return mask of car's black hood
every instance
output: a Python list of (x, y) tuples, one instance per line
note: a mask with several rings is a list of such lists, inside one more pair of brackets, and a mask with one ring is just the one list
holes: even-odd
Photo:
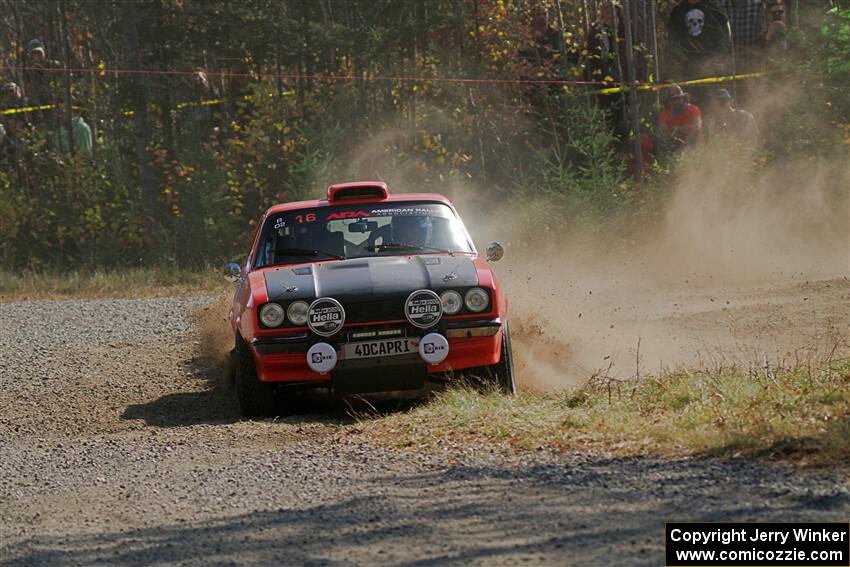
[(439, 289), (466, 287), (479, 285), (475, 265), (469, 256), (429, 256), (400, 256), (360, 258), (268, 269), (264, 273), (269, 300), (286, 302), (298, 299), (310, 300), (320, 297), (332, 297), (341, 301), (356, 299), (360, 300), (405, 295), (417, 289)]

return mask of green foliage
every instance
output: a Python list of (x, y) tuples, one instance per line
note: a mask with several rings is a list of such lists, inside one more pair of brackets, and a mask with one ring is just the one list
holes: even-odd
[(37, 132), (31, 131), (21, 138), (32, 150), (16, 170), (0, 172), (0, 185), (3, 189), (0, 205), (0, 221), (4, 234), (0, 248), (3, 264), (13, 267), (37, 268), (65, 264), (74, 261), (85, 263), (131, 265), (138, 259), (143, 238), (138, 207), (131, 188), (110, 172), (113, 156), (109, 154), (116, 148), (101, 148), (102, 160), (82, 153), (72, 157), (47, 150), (47, 141)]
[[(65, 118), (36, 114), (26, 116), (34, 127), (17, 132), (18, 152), (0, 168), (0, 267), (40, 269), (105, 266), (198, 266), (222, 261), (243, 252), (259, 215), (273, 203), (321, 196), (326, 185), (339, 180), (382, 178), (399, 190), (445, 191), (447, 186), (483, 188), (485, 204), (516, 197), (527, 203), (521, 210), (537, 228), (591, 225), (624, 213), (643, 219), (645, 204), (656, 200), (626, 177), (604, 112), (580, 88), (529, 84), (528, 79), (584, 79), (585, 4), (577, 0), (521, 2), (478, 0), (471, 4), (446, 0), (314, 2), (195, 0), (140, 1), (129, 4), (75, 0), (53, 5), (12, 0), (0, 19), (9, 32), (0, 43), (6, 66), (3, 79), (27, 83), (25, 45), (31, 37), (41, 37), (57, 66), (99, 70), (93, 73), (50, 73), (50, 92), (54, 102), (71, 102), (95, 132), (95, 153), (71, 155), (49, 143)], [(835, 90), (798, 90), (772, 115), (786, 118), (770, 126), (770, 150), (776, 153), (805, 150), (815, 154), (835, 147), (839, 134), (850, 140), (850, 102), (840, 95), (847, 84), (848, 10), (818, 2), (810, 8), (816, 23), (796, 34), (791, 68), (805, 69), (808, 81)], [(652, 195), (667, 194), (666, 177), (655, 174)], [(478, 78), (497, 82), (455, 83), (429, 78)], [(660, 152), (661, 170), (676, 169), (676, 160)], [(112, 73), (113, 68), (154, 73)], [(669, 8), (666, 0), (659, 3), (660, 14)]]
[(559, 101), (561, 105), (558, 122), (561, 126), (556, 133), (557, 141), (534, 151), (525, 159), (521, 170), (513, 179), (514, 193), (530, 204), (526, 213), (536, 220), (534, 225), (554, 228), (569, 223), (597, 224), (631, 202), (621, 160), (616, 154), (614, 141), (605, 112), (585, 97), (577, 96), (564, 96)]
[(845, 85), (850, 77), (850, 8), (835, 6), (826, 13), (820, 28), (821, 35), (825, 41), (823, 48), (826, 55), (824, 65), (827, 77), (837, 81), (843, 81)]

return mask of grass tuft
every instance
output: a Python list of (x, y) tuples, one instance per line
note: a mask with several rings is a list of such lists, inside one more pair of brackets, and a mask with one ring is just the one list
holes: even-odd
[(523, 393), (512, 399), (495, 393), (480, 394), (471, 389), (459, 388), (441, 392), (431, 401), (409, 411), (363, 421), (364, 432), (387, 445), (429, 450), (460, 446), (496, 445), (521, 452), (541, 448), (563, 451), (589, 448), (628, 454), (750, 456), (790, 460), (803, 464), (850, 464), (850, 361), (823, 363), (817, 370), (805, 368), (778, 370), (757, 374), (733, 370), (713, 371), (680, 371), (657, 377), (620, 381), (595, 379), (572, 391), (545, 394)]
[(89, 271), (49, 272), (24, 271), (20, 272), (0, 271), (0, 302), (24, 299), (57, 299), (111, 297), (163, 296), (206, 294), (218, 292), (227, 285), (220, 272), (214, 269), (123, 268), (112, 271), (95, 270)]

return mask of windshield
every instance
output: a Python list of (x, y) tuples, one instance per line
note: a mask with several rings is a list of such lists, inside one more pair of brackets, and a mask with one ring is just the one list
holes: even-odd
[(270, 216), (265, 222), (262, 238), (255, 261), (255, 267), (262, 267), (319, 260), (427, 253), (472, 253), (473, 249), (461, 224), (450, 207), (439, 203), (379, 203), (335, 206), (293, 210)]

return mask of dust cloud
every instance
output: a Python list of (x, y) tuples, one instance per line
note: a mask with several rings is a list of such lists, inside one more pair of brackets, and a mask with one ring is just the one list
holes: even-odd
[[(669, 190), (655, 178), (634, 191), (669, 191), (655, 212), (637, 220), (626, 215), (606, 220), (603, 225), (556, 229), (536, 226), (532, 212), (548, 205), (534, 199), (492, 204), (492, 190), (469, 183), (410, 183), (422, 177), (414, 164), (400, 160), (393, 148), (409, 142), (409, 125), (398, 124), (371, 135), (348, 160), (349, 179), (384, 179), (397, 191), (438, 191), (453, 198), (480, 251), (493, 239), (505, 245), (505, 259), (493, 266), (510, 296), (510, 321), (519, 380), (525, 389), (556, 390), (578, 385), (594, 375), (622, 378), (657, 374), (676, 369), (797, 365), (850, 356), (850, 184), (846, 151), (829, 156), (804, 152), (779, 159), (717, 141), (686, 151)], [(221, 360), (232, 345), (225, 317), (230, 297), (223, 297), (199, 316), (203, 348)], [(755, 113), (757, 117), (781, 113), (784, 93), (773, 93)], [(451, 117), (436, 114), (437, 122)]]
[(228, 319), (228, 314), (231, 306), (233, 294), (232, 288), (228, 286), (227, 290), (223, 291), (212, 298), (210, 302), (194, 310), (193, 315), (198, 341), (196, 352), (196, 357), (205, 367), (215, 370), (213, 379), (220, 386), (228, 385), (231, 378), (228, 372), (230, 352), (234, 345), (234, 338)]
[(506, 246), (505, 260), (494, 266), (510, 296), (515, 356), (521, 382), (528, 389), (561, 389), (581, 383), (594, 374), (619, 378), (660, 373), (679, 368), (708, 368), (806, 364), (850, 355), (850, 191), (846, 158), (802, 157), (762, 163), (760, 155), (714, 143), (690, 150), (684, 157), (671, 194), (657, 216), (637, 226), (632, 219), (613, 219), (602, 227), (548, 231), (510, 222), (512, 204), (484, 217), (459, 208), (479, 246), (496, 239)]

